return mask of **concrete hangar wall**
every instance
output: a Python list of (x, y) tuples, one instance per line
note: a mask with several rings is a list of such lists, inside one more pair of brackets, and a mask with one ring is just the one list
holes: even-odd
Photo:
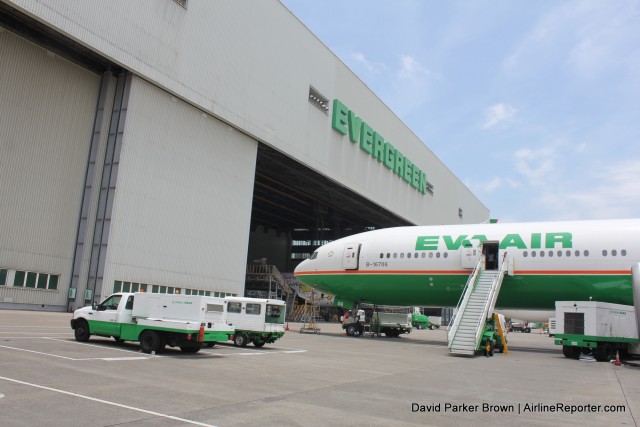
[(171, 0), (87, 2), (73, 1), (0, 0), (0, 199), (0, 308), (72, 309), (110, 294), (118, 281), (134, 282), (163, 291), (243, 293), (257, 161), (262, 146), (355, 195), (410, 224), (435, 224), (486, 221), (489, 211), (374, 94), (279, 2)]

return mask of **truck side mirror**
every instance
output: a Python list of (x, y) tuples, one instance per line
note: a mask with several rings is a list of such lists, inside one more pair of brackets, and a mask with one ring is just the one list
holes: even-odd
[(94, 301), (92, 304), (92, 310), (97, 310), (97, 302)]

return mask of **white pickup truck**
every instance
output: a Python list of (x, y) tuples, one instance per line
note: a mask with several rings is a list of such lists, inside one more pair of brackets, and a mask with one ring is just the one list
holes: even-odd
[(223, 299), (214, 297), (143, 293), (117, 293), (110, 296), (102, 302), (92, 307), (85, 307), (75, 311), (71, 323), (77, 341), (86, 342), (93, 335), (113, 338), (117, 341), (138, 341), (143, 352), (147, 353), (163, 351), (166, 345), (179, 348), (186, 353), (197, 353), (203, 345), (233, 339), (234, 328), (227, 323)]

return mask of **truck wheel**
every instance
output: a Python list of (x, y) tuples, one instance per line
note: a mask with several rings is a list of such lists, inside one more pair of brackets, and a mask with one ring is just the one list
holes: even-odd
[(416, 325), (416, 329), (421, 330), (419, 329), (423, 329), (423, 327), (421, 323), (419, 323)]
[(581, 351), (579, 347), (567, 346), (563, 346), (563, 355), (567, 358), (574, 359), (576, 360), (580, 358), (581, 352)]
[(87, 321), (83, 319), (79, 319), (76, 323), (76, 327), (74, 333), (75, 339), (80, 342), (87, 342), (90, 337), (90, 330)]
[(185, 353), (192, 353), (190, 354), (196, 353), (201, 350), (201, 346), (199, 345), (195, 346), (180, 347), (181, 351)]
[(348, 336), (356, 336), (358, 333), (358, 328), (354, 325), (352, 324), (347, 327), (346, 332)]
[(260, 348), (264, 346), (265, 345), (265, 341), (254, 341), (253, 344), (255, 347)]
[(597, 347), (594, 352), (594, 356), (598, 362), (609, 362), (613, 357), (613, 353), (612, 346), (608, 343), (599, 343)]
[(144, 330), (140, 335), (140, 347), (143, 352), (148, 354), (153, 352), (157, 352), (161, 351), (164, 347), (164, 343), (161, 336), (155, 331), (151, 330)]
[(391, 329), (384, 332), (387, 337), (391, 337), (394, 338), (399, 336), (399, 331), (395, 329)]
[(234, 338), (234, 344), (239, 347), (244, 347), (247, 345), (248, 341), (248, 339), (246, 335), (242, 333), (238, 334), (236, 334)]
[(435, 325), (430, 325), (429, 328), (430, 330), (434, 330), (435, 329)]
[(531, 329), (527, 327), (527, 328), (524, 329), (525, 334), (526, 333), (530, 333), (531, 331)]

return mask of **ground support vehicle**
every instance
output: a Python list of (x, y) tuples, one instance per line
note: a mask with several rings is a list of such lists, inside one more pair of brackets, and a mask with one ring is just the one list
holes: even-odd
[(356, 315), (347, 317), (343, 321), (342, 327), (346, 332), (348, 336), (360, 336), (365, 334), (378, 335), (384, 334), (389, 337), (397, 337), (402, 334), (411, 332), (412, 327), (411, 318), (411, 314), (373, 312), (371, 318), (367, 318), (364, 310), (358, 310)]
[(234, 328), (227, 324), (224, 312), (224, 301), (220, 298), (163, 294), (139, 293), (115, 293), (99, 304), (75, 310), (71, 323), (77, 341), (86, 342), (93, 335), (114, 338), (117, 342), (130, 341), (139, 342), (143, 353), (162, 352), (166, 345), (179, 348), (186, 353), (197, 353), (204, 344), (232, 339)]
[(634, 308), (633, 306), (591, 301), (557, 301), (556, 306), (556, 322), (555, 345), (562, 345), (564, 357), (578, 360), (582, 354), (592, 354), (597, 361), (610, 361), (618, 355), (623, 358), (630, 354), (640, 354), (640, 342)]
[(526, 322), (513, 322), (509, 324), (508, 331), (511, 332), (517, 332), (530, 333), (532, 328), (535, 327), (535, 324)]
[(268, 343), (272, 343), (284, 335), (285, 331), (285, 319), (286, 305), (284, 301), (273, 299), (265, 299), (242, 297), (226, 297), (224, 300), (226, 317), (228, 322), (232, 325), (235, 330), (235, 334), (233, 338), (235, 345), (243, 347), (250, 343), (257, 347), (261, 347)]
[(412, 326), (418, 329), (425, 329), (427, 328), (433, 330), (439, 328), (440, 325), (431, 321), (430, 317), (419, 312), (419, 308), (416, 307), (411, 317)]

